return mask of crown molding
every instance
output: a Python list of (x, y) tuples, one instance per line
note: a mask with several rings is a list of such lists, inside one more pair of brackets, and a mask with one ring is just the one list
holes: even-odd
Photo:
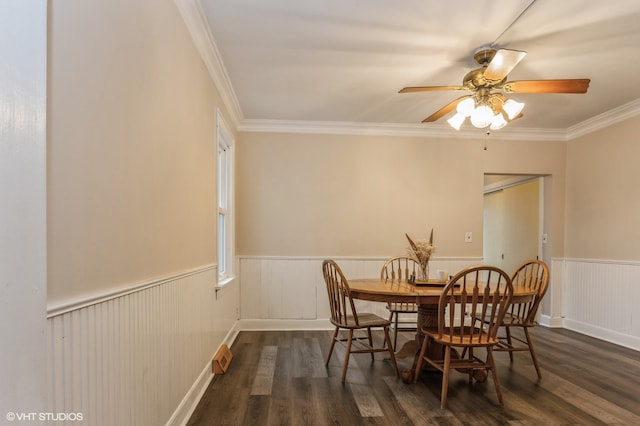
[(571, 140), (610, 126), (620, 122), (640, 115), (640, 99), (637, 99), (621, 106), (600, 114), (568, 128), (566, 132), (567, 134), (566, 139)]
[[(465, 129), (458, 131), (454, 131), (447, 125), (437, 125), (357, 122), (316, 121), (276, 120), (245, 119), (238, 126), (238, 132), (292, 133), (355, 135), (391, 136), (410, 137), (433, 137), (449, 139), (482, 139), (486, 137), (488, 131), (481, 129)], [(538, 141), (565, 141), (566, 137), (564, 130), (537, 129), (532, 128), (526, 129), (509, 129), (505, 128), (498, 131), (490, 132), (490, 139)]]
[(234, 128), (237, 128), (239, 124), (243, 119), (243, 114), (229, 78), (214, 38), (211, 33), (200, 0), (174, 0), (198, 51), (216, 87), (219, 92), (225, 107), (229, 114)]

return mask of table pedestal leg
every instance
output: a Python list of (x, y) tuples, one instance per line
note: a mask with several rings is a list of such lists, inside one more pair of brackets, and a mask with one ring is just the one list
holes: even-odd
[[(413, 383), (415, 376), (421, 374), (416, 369), (420, 351), (422, 346), (424, 335), (421, 330), (422, 327), (437, 327), (437, 323), (438, 305), (432, 305), (420, 304), (418, 307), (418, 313), (417, 326), (418, 330), (412, 345), (414, 349), (414, 360), (411, 369), (405, 370), (402, 373), (402, 380), (406, 383)], [(431, 358), (442, 358), (442, 345), (430, 344), (428, 356)]]

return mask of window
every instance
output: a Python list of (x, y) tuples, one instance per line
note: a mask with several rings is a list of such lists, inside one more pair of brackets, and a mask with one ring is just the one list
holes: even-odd
[(223, 119), (219, 110), (217, 110), (216, 119), (217, 163), (217, 202), (218, 242), (218, 270), (219, 276), (218, 280), (219, 284), (224, 284), (233, 278), (233, 238), (234, 234), (233, 223), (233, 173), (234, 167), (233, 144), (232, 135)]

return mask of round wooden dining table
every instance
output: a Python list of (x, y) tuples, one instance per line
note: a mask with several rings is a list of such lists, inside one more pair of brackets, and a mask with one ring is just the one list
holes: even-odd
[[(439, 299), (446, 282), (434, 280), (414, 284), (403, 281), (388, 279), (375, 278), (373, 279), (354, 279), (348, 281), (352, 298), (377, 302), (414, 303), (418, 305), (417, 332), (414, 339), (405, 343), (401, 349), (396, 351), (396, 358), (415, 357), (411, 368), (402, 372), (402, 378), (405, 383), (412, 383), (417, 372), (415, 371), (423, 337), (420, 327), (438, 327), (438, 307)], [(515, 286), (512, 298), (512, 303), (518, 303), (534, 296), (535, 292), (528, 288)], [(442, 348), (430, 344), (429, 358), (439, 358), (443, 357)], [(477, 379), (482, 381), (483, 377), (480, 374)]]

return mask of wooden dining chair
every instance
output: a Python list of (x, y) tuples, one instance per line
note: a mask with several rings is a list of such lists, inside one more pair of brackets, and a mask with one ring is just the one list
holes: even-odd
[[(372, 313), (357, 312), (350, 291), (348, 283), (339, 266), (332, 260), (324, 260), (323, 265), (323, 272), (328, 294), (331, 316), (330, 321), (335, 327), (325, 365), (328, 366), (336, 342), (346, 343), (346, 348), (341, 380), (344, 384), (351, 353), (370, 353), (373, 362), (375, 352), (387, 352), (391, 360), (396, 376), (399, 374), (394, 352), (390, 341), (389, 330), (390, 322), (384, 318)], [(375, 327), (383, 330), (385, 343), (380, 346), (375, 346), (372, 337), (372, 331)], [(347, 333), (347, 337), (341, 336), (341, 331)]]
[[(419, 262), (417, 258), (409, 256), (395, 256), (386, 260), (381, 269), (381, 279), (386, 280), (392, 280), (402, 282), (408, 282), (412, 274), (414, 277), (419, 268)], [(414, 316), (408, 319), (400, 318), (401, 315), (406, 316), (405, 314), (417, 314), (417, 304), (413, 303), (399, 303), (389, 302), (386, 307), (390, 314), (389, 320), (393, 327), (393, 348), (396, 349), (398, 331), (417, 331), (417, 320)]]
[[(447, 395), (450, 369), (460, 369), (468, 373), (470, 384), (476, 370), (491, 370), (497, 396), (501, 406), (503, 402), (501, 388), (494, 361), (492, 350), (499, 342), (497, 332), (509, 305), (513, 292), (512, 282), (507, 273), (497, 267), (489, 266), (474, 266), (462, 270), (452, 277), (443, 289), (439, 299), (437, 327), (422, 327), (421, 330), (424, 335), (414, 380), (418, 380), (424, 361), (442, 372), (441, 408), (445, 407)], [(474, 354), (475, 348), (486, 348), (486, 357), (484, 361)], [(442, 351), (429, 349), (430, 344), (442, 346)], [(482, 318), (484, 323), (476, 326), (472, 318)], [(455, 349), (464, 350), (460, 357)], [(444, 359), (439, 356), (442, 352)]]
[[(538, 309), (548, 287), (549, 281), (549, 270), (547, 264), (540, 260), (529, 260), (520, 265), (512, 276), (513, 287), (520, 287), (529, 289), (535, 292), (533, 297), (524, 301), (511, 304), (504, 317), (501, 326), (505, 334), (500, 336), (500, 343), (495, 347), (494, 351), (509, 351), (510, 360), (513, 364), (513, 352), (522, 351), (529, 351), (531, 357), (539, 379), (542, 378), (529, 329), (537, 325), (536, 318)], [(512, 328), (518, 328), (523, 330), (524, 338), (512, 334)]]

